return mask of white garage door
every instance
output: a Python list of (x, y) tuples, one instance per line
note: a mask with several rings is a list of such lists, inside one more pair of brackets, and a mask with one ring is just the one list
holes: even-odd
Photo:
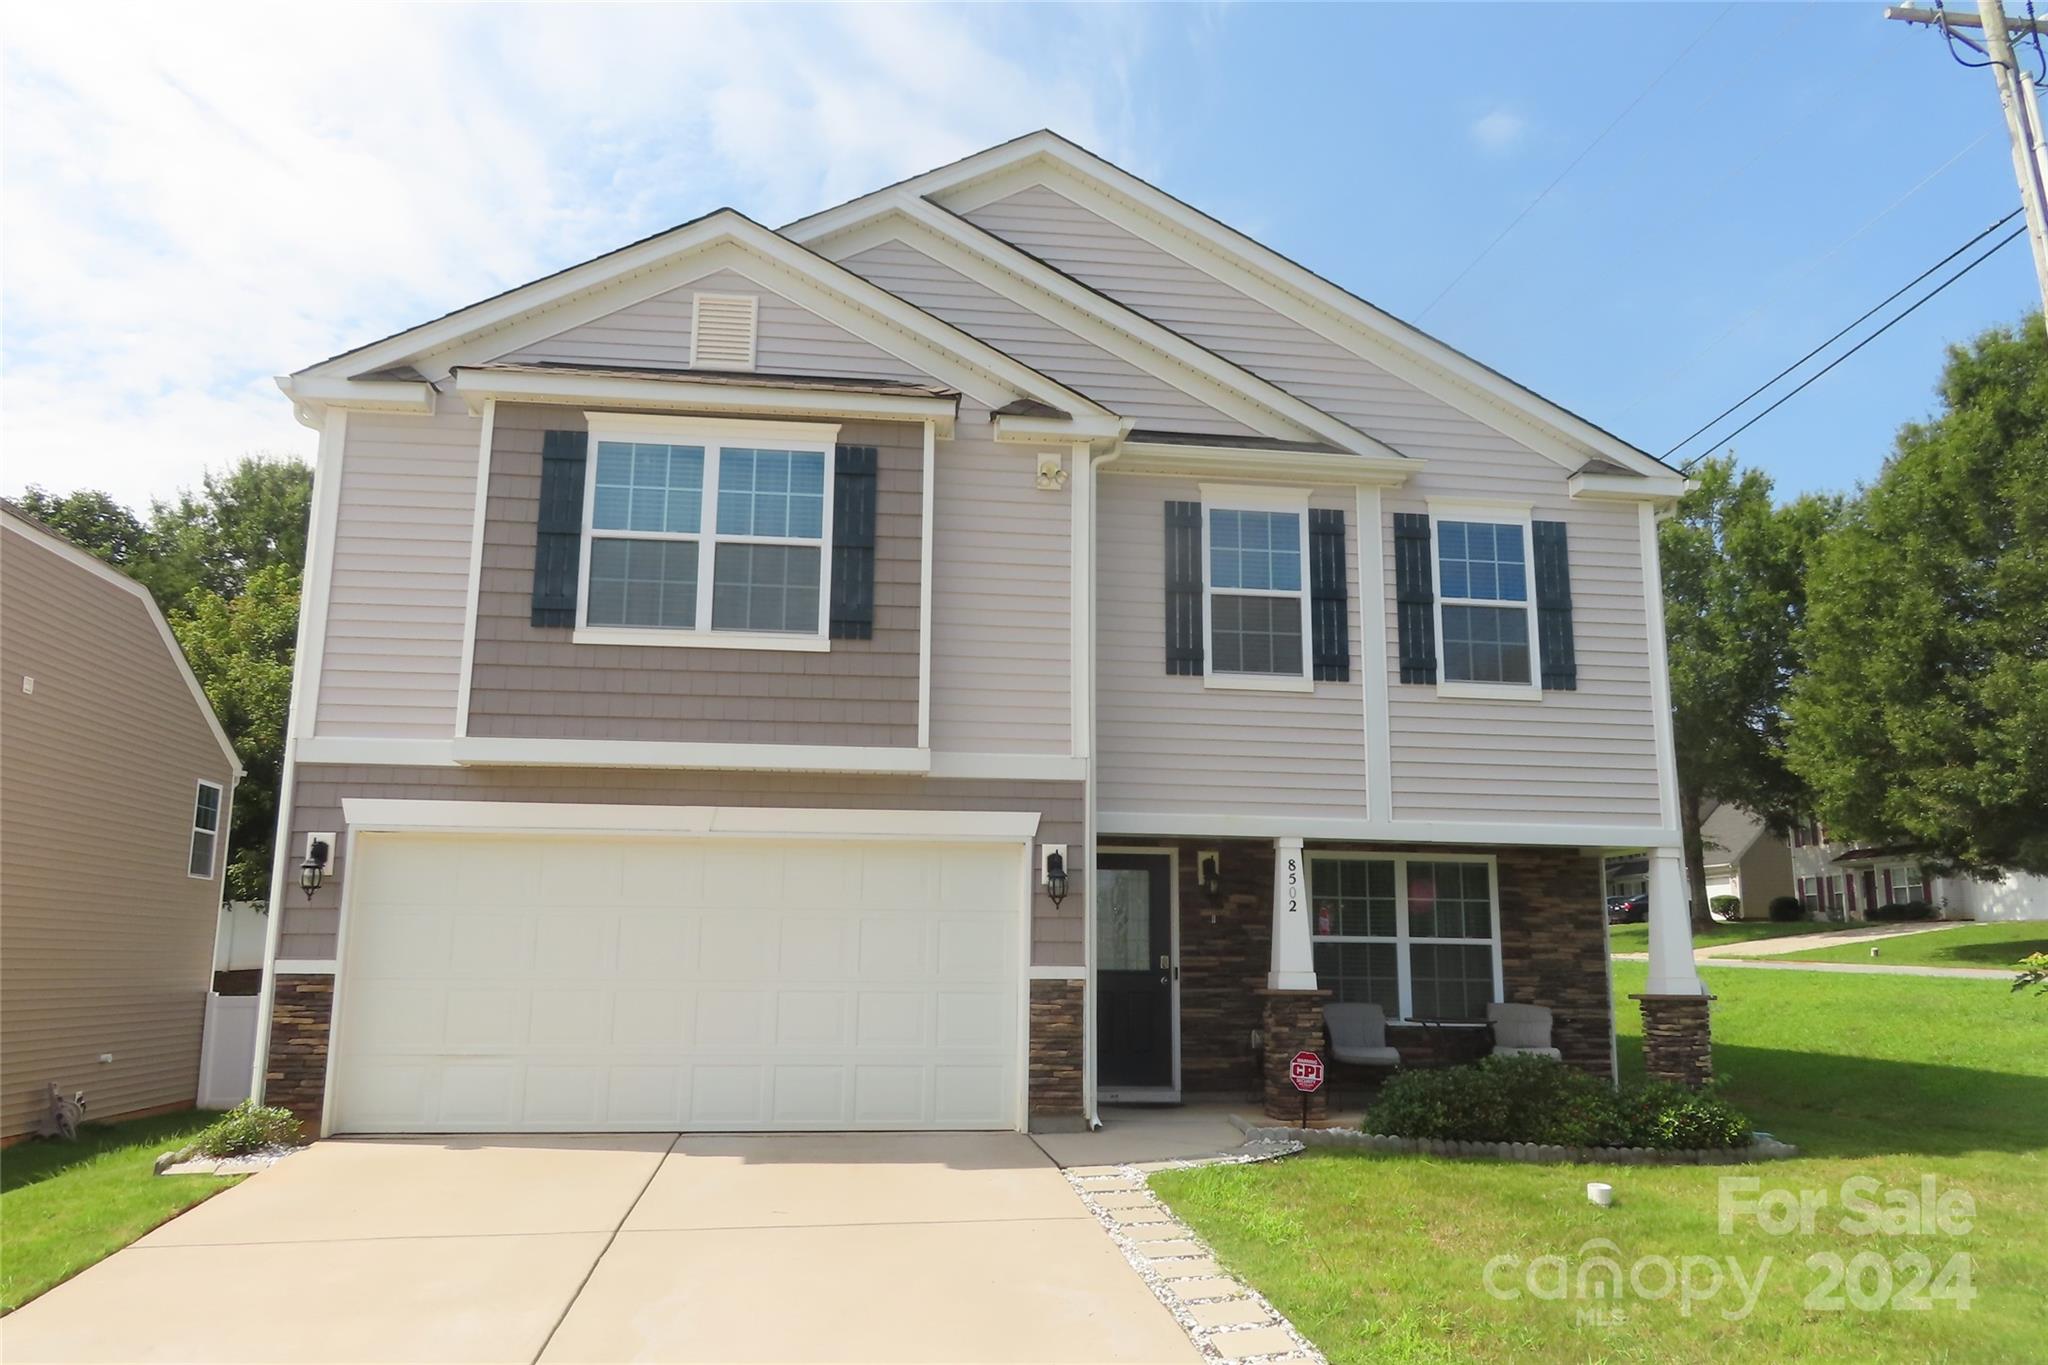
[(1017, 846), (365, 833), (357, 840), (336, 1021), (330, 1102), (335, 1132), (1015, 1128), (1020, 1114), (1021, 857)]

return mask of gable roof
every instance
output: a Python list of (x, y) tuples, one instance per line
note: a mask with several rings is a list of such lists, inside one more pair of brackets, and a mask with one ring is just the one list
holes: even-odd
[[(832, 320), (956, 388), (998, 405), (1023, 396), (1077, 414), (1113, 421), (1116, 414), (1066, 386), (727, 207), (293, 372), (279, 381), (284, 391), (321, 392), (316, 386), (355, 380), (388, 383), (408, 372), (425, 375), (420, 362), (429, 358), (472, 363), (495, 356), (464, 354), (487, 341), (503, 350), (503, 340), (535, 326), (558, 331), (580, 312), (609, 312), (628, 301), (612, 297), (635, 282), (660, 280), (688, 261), (726, 249), (776, 277), (778, 287), (798, 282), (812, 295), (798, 303), (832, 302)], [(426, 373), (449, 367), (428, 363)]]
[(1708, 863), (1732, 863), (1744, 856), (1764, 831), (1764, 825), (1757, 817), (1735, 804), (1724, 802), (1719, 805), (1701, 822), (1702, 841), (1708, 851)]
[(113, 585), (139, 600), (192, 696), (198, 710), (237, 778), (244, 774), (240, 759), (221, 725), (188, 660), (151, 593), (136, 580), (82, 548), (11, 501), (0, 498), (0, 517), (12, 530), (76, 568)]
[(1193, 263), (1283, 313), (1340, 343), (1425, 391), (1506, 431), (1571, 468), (1597, 457), (1633, 474), (1668, 481), (1678, 470), (1431, 335), (1050, 130), (1039, 130), (785, 225), (784, 232), (808, 243), (844, 231), (907, 196), (943, 203), (990, 182), (1040, 169), (1122, 208), (1118, 222), (1175, 254), (1192, 253), (1202, 259)]

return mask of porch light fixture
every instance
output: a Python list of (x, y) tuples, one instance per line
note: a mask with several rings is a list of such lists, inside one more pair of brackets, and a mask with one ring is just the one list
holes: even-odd
[(1068, 875), (1066, 869), (1064, 847), (1055, 847), (1046, 849), (1044, 864), (1045, 885), (1048, 896), (1056, 908), (1068, 895)]
[(1212, 900), (1218, 896), (1221, 890), (1220, 867), (1220, 853), (1213, 851), (1203, 851), (1198, 856), (1198, 883), (1204, 894)]
[(330, 844), (325, 840), (316, 836), (308, 839), (307, 854), (299, 869), (299, 884), (309, 901), (322, 885), (325, 869), (330, 857)]

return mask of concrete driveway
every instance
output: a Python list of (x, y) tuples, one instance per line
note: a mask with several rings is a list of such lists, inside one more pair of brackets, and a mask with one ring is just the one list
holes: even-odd
[(8, 1361), (408, 1361), (1196, 1361), (1200, 1356), (1033, 1141), (1018, 1134), (885, 1135), (513, 1137), (325, 1141), (201, 1205), (0, 1322), (0, 1357)]

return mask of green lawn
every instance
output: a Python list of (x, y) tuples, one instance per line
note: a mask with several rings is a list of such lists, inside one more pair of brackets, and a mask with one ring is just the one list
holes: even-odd
[[(1838, 931), (1848, 926), (1836, 923), (1799, 921), (1786, 923), (1757, 920), (1726, 923), (1716, 921), (1704, 930), (1695, 930), (1693, 936), (1694, 947), (1701, 947), (1791, 936)], [(1647, 923), (1609, 926), (1610, 950), (1615, 953), (1647, 953)]]
[(187, 1111), (109, 1124), (88, 1124), (75, 1143), (29, 1140), (0, 1152), (0, 1313), (9, 1312), (240, 1179), (197, 1176), (157, 1177), (152, 1172), (156, 1155), (182, 1146), (217, 1116), (209, 1112)]
[[(1255, 1166), (1160, 1172), (1152, 1184), (1214, 1246), (1226, 1265), (1267, 1295), (1334, 1361), (1686, 1361), (1794, 1358), (1968, 1362), (2042, 1360), (2048, 1346), (2048, 1049), (2048, 1002), (2012, 994), (2003, 982), (1706, 969), (1715, 1005), (1716, 1059), (1729, 1093), (1765, 1129), (1802, 1147), (1800, 1159), (1745, 1167), (1545, 1167), (1322, 1152)], [(1717, 1257), (1725, 1287), (1682, 1315), (1678, 1298), (1627, 1293), (1620, 1323), (1578, 1317), (1602, 1301), (1535, 1298), (1521, 1277), (1536, 1257), (1562, 1255), (1576, 1277), (1589, 1239), (1610, 1238), (1624, 1267), (1649, 1257)], [(1825, 1280), (1808, 1256), (1875, 1254), (1905, 1287), (1917, 1252), (1937, 1271), (1966, 1252), (1977, 1297), (1966, 1312), (1941, 1299), (1920, 1310), (1804, 1302)], [(1853, 1235), (1840, 1227), (1842, 1181), (1875, 1176), (1885, 1190), (1918, 1190), (1924, 1177), (1975, 1199), (1973, 1231)], [(1824, 1192), (1812, 1231), (1770, 1237), (1746, 1216), (1726, 1235), (1717, 1228), (1719, 1180), (1755, 1176), (1769, 1189)], [(1644, 984), (1641, 965), (1615, 964), (1625, 1068), (1639, 1067), (1640, 1016), (1624, 997)], [(1764, 1276), (1753, 1312), (1731, 1321), (1742, 1300), (1726, 1278), (1731, 1256), (1749, 1281)], [(1513, 1302), (1488, 1294), (1487, 1264), (1500, 1255), (1520, 1257), (1494, 1283), (1523, 1291)], [(1615, 1207), (1597, 1210), (1582, 1194), (1592, 1178), (1615, 1185)], [(1871, 1305), (1881, 1268), (1867, 1256), (1858, 1296)], [(1654, 1262), (1644, 1284), (1660, 1287)]]
[(2010, 968), (2029, 953), (2048, 952), (2048, 922), (1971, 924), (1930, 932), (1882, 938), (1869, 943), (1810, 949), (1778, 955), (1771, 960), (1871, 963), (1870, 948), (1880, 948), (1880, 964), (1985, 968)]

